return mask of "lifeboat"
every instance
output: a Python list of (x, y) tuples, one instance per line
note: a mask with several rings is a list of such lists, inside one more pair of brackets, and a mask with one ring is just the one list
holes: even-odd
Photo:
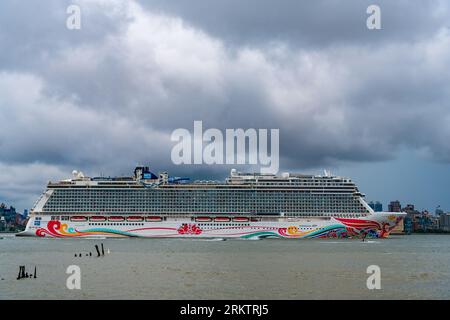
[(249, 218), (247, 217), (234, 217), (233, 220), (235, 222), (248, 222), (249, 220)]
[(141, 222), (145, 219), (143, 217), (139, 216), (129, 216), (128, 218), (127, 216), (127, 221), (132, 222)]
[(72, 216), (71, 218), (70, 216), (70, 221), (77, 222), (83, 222), (88, 220), (88, 218), (84, 216)]
[(260, 218), (253, 217), (249, 220), (252, 222), (256, 222), (260, 221)]
[(102, 216), (91, 216), (90, 218), (89, 216), (89, 221), (96, 222), (103, 222), (107, 220), (106, 217)]
[(158, 222), (162, 221), (162, 217), (158, 216), (147, 216), (145, 219), (146, 221), (151, 222)]
[(108, 221), (115, 222), (121, 222), (125, 220), (126, 219), (122, 216), (109, 216), (108, 219)]
[(228, 217), (217, 217), (213, 220), (216, 222), (229, 222), (231, 219)]
[(196, 216), (195, 221), (200, 222), (211, 222), (212, 220), (212, 218), (210, 217), (197, 217)]

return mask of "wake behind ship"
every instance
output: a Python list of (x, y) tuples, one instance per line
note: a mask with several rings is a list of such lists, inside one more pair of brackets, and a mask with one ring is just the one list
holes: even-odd
[(46, 190), (33, 207), (25, 231), (17, 235), (24, 236), (55, 237), (158, 237), (172, 238), (177, 237), (202, 238), (326, 238), (385, 237), (402, 219), (405, 213), (374, 212), (364, 200), (364, 196), (350, 179), (331, 175), (308, 175), (284, 173), (280, 176), (268, 174), (254, 174), (240, 173), (233, 169), (225, 182), (211, 181), (201, 181), (189, 182), (189, 178), (169, 177), (165, 171), (156, 176), (146, 167), (136, 167), (133, 177), (97, 178), (86, 177), (81, 173), (74, 171), (71, 179), (49, 183)]

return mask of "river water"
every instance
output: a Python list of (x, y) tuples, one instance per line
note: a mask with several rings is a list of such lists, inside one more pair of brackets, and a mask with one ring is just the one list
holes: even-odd
[[(63, 239), (22, 238), (0, 233), (0, 299), (450, 299), (450, 235), (426, 235), (392, 236), (387, 239), (377, 239), (365, 241), (348, 239), (336, 240), (317, 239), (313, 240), (230, 240), (148, 239)], [(65, 284), (69, 276), (66, 272), (69, 265), (79, 265), (81, 273), (81, 289), (69, 290)], [(381, 289), (368, 290), (366, 283), (369, 275), (366, 268), (371, 265), (379, 266), (381, 273)], [(33, 273), (36, 265), (37, 278), (16, 280), (20, 265), (24, 265), (27, 272)], [(105, 256), (97, 257), (95, 245), (104, 245)]]

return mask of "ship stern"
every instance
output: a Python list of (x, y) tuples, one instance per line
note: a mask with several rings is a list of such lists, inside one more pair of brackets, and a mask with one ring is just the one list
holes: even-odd
[(384, 238), (388, 237), (390, 233), (395, 227), (399, 225), (406, 215), (406, 213), (402, 212), (375, 212), (369, 217), (378, 223), (380, 227), (379, 226), (378, 234), (380, 238)]

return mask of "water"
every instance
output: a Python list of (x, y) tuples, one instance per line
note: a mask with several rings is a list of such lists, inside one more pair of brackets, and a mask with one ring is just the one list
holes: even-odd
[[(264, 240), (256, 241), (234, 240), (221, 241), (166, 239), (56, 239), (20, 238), (9, 235), (0, 235), (0, 284), (0, 299), (433, 299), (450, 299), (450, 235), (426, 235), (392, 236), (388, 239), (380, 239), (363, 242), (359, 240)], [(66, 267), (74, 264), (81, 267), (81, 290), (69, 290), (66, 286)], [(381, 268), (381, 290), (367, 290), (367, 267), (374, 264)], [(20, 265), (25, 265), (28, 272), (33, 272), (36, 265), (39, 278), (16, 280)], [(111, 253), (97, 259), (94, 245), (102, 243)], [(93, 252), (93, 257), (74, 257), (75, 253)]]

